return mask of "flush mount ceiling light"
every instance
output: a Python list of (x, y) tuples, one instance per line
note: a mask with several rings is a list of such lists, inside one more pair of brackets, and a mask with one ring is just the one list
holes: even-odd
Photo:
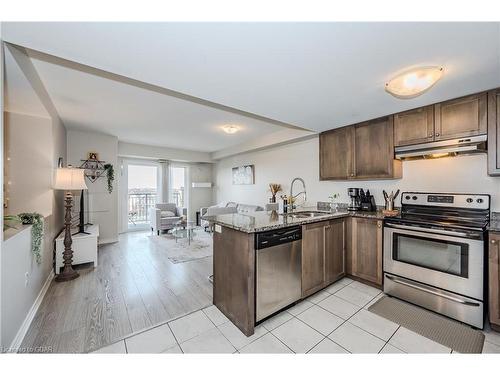
[(396, 98), (407, 99), (416, 97), (422, 94), (431, 88), (443, 75), (443, 67), (420, 67), (402, 73), (395, 77), (385, 84), (385, 90)]
[(228, 134), (233, 134), (240, 130), (239, 129), (237, 126), (233, 125), (226, 125), (222, 127), (223, 131), (227, 133)]

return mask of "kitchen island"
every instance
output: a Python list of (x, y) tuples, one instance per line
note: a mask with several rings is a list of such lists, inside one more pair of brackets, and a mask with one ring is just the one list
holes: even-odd
[[(273, 211), (221, 215), (208, 218), (214, 227), (213, 246), (214, 250), (213, 263), (214, 272), (213, 287), (213, 302), (247, 337), (253, 334), (255, 325), (267, 317), (257, 314), (258, 286), (264, 276), (269, 279), (284, 273), (277, 263), (267, 264), (266, 270), (258, 272), (258, 248), (266, 247), (262, 238), (267, 234), (278, 233), (284, 235), (300, 236), (301, 245), (290, 247), (287, 251), (297, 255), (287, 268), (291, 271), (298, 268), (299, 294), (287, 304), (297, 302), (324, 288), (347, 274), (376, 286), (381, 286), (382, 266), (382, 222), (383, 216), (381, 212), (349, 212), (345, 210), (318, 213), (315, 209), (298, 211), (293, 215), (283, 215)], [(271, 283), (263, 290), (279, 289), (279, 280), (275, 285)], [(292, 283), (296, 277), (286, 275), (280, 280)], [(279, 246), (266, 248), (266, 252), (280, 251)], [(261, 256), (260, 264), (271, 258)], [(307, 210), (311, 215), (299, 213)]]

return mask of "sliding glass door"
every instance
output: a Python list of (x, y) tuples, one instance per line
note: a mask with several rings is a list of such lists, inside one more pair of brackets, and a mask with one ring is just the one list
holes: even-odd
[(136, 230), (150, 228), (150, 210), (155, 207), (158, 200), (159, 192), (159, 169), (157, 165), (145, 164), (137, 164), (130, 161), (127, 165), (127, 225), (129, 230)]
[(120, 232), (150, 229), (151, 215), (151, 209), (155, 207), (156, 203), (174, 203), (187, 214), (189, 203), (189, 169), (187, 165), (144, 160), (123, 158), (121, 162), (120, 187)]

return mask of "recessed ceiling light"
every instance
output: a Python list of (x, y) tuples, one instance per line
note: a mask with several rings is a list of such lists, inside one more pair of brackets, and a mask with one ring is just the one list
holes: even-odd
[(228, 134), (233, 134), (240, 130), (239, 129), (237, 126), (231, 125), (226, 125), (222, 127), (223, 131), (227, 133)]
[(385, 90), (395, 97), (403, 99), (407, 99), (416, 97), (422, 94), (431, 88), (443, 75), (443, 67), (420, 67), (402, 73), (390, 80), (385, 86)]

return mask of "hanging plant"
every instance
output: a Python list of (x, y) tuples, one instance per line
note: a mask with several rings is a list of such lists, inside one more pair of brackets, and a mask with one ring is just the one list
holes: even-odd
[(107, 189), (109, 193), (112, 193), (113, 189), (114, 173), (114, 169), (112, 164), (106, 164), (105, 163), (104, 168), (107, 174)]
[(26, 225), (32, 225), (32, 251), (36, 258), (37, 263), (40, 264), (41, 262), (41, 255), (43, 238), (44, 230), (44, 226), (43, 215), (36, 213), (22, 213), (18, 215), (18, 216), (22, 223)]

